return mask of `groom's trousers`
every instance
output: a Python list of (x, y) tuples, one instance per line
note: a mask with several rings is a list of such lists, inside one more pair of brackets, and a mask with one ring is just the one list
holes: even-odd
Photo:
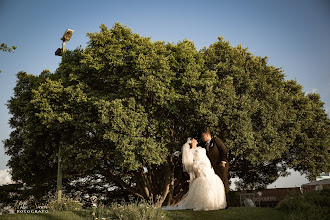
[(218, 176), (220, 177), (223, 182), (225, 188), (225, 192), (228, 193), (229, 191), (229, 187), (228, 174), (229, 166), (227, 162), (225, 167), (220, 166), (216, 166), (216, 167), (215, 171)]

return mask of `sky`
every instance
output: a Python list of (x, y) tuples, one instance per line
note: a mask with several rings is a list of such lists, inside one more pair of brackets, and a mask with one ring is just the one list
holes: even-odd
[[(154, 41), (158, 40), (175, 43), (181, 40), (188, 39), (194, 42), (197, 49), (199, 50), (217, 41), (217, 36), (222, 36), (234, 46), (240, 44), (256, 56), (268, 57), (268, 64), (277, 67), (281, 67), (285, 74), (287, 80), (294, 79), (303, 86), (303, 91), (307, 93), (316, 92), (320, 94), (326, 110), (330, 114), (330, 0), (231, 0), (204, 0), (196, 1), (192, 0), (144, 1), (122, 1), (80, 0), (72, 1), (55, 0), (0, 0), (0, 43), (5, 43), (9, 46), (17, 46), (17, 50), (11, 53), (0, 52), (0, 106), (0, 140), (8, 139), (11, 129), (8, 124), (10, 116), (6, 104), (13, 94), (13, 89), (16, 82), (16, 74), (21, 71), (37, 75), (46, 69), (54, 73), (62, 58), (53, 55), (57, 48), (61, 47), (61, 38), (66, 29), (73, 29), (74, 33), (70, 41), (66, 43), (66, 49), (72, 50), (80, 46), (85, 47), (88, 42), (87, 33), (100, 31), (99, 25), (104, 24), (110, 28), (117, 22), (131, 28), (133, 32), (150, 37)], [(283, 187), (298, 186), (309, 181), (305, 177), (293, 171), (291, 177), (281, 178), (270, 186)], [(3, 143), (0, 142), (0, 183), (6, 179), (8, 157), (4, 152)]]

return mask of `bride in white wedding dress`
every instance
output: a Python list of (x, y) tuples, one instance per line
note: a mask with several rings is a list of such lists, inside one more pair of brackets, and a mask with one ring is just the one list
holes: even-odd
[(177, 207), (166, 207), (165, 209), (169, 210), (173, 210), (192, 209), (196, 211), (203, 210), (207, 211), (212, 210), (225, 209), (226, 205), (225, 189), (222, 181), (218, 175), (216, 175), (206, 154), (205, 148), (197, 147), (198, 143), (196, 139), (192, 139), (188, 138), (188, 141), (182, 147), (182, 161), (184, 169), (189, 173), (190, 177), (189, 190)]

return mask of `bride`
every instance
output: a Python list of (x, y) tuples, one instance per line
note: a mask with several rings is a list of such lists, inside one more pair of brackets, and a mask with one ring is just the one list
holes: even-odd
[(204, 211), (212, 210), (225, 209), (226, 205), (225, 189), (222, 181), (218, 175), (216, 175), (206, 154), (205, 148), (197, 147), (198, 143), (196, 139), (192, 139), (188, 138), (187, 142), (182, 146), (182, 161), (184, 169), (189, 173), (190, 177), (189, 190), (178, 205), (177, 207), (166, 207), (165, 209), (177, 210), (186, 209), (192, 209), (196, 211), (201, 210), (206, 210)]

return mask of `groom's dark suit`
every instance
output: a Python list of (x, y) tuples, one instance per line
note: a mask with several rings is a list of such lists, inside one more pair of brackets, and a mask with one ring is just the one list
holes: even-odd
[[(229, 191), (229, 187), (228, 174), (229, 164), (227, 158), (227, 149), (225, 145), (223, 143), (220, 138), (215, 137), (211, 139), (209, 147), (208, 148), (206, 142), (202, 147), (206, 148), (208, 158), (209, 158), (215, 172), (221, 179), (223, 181), (226, 193), (230, 192)], [(226, 161), (225, 167), (221, 167), (222, 161)]]

